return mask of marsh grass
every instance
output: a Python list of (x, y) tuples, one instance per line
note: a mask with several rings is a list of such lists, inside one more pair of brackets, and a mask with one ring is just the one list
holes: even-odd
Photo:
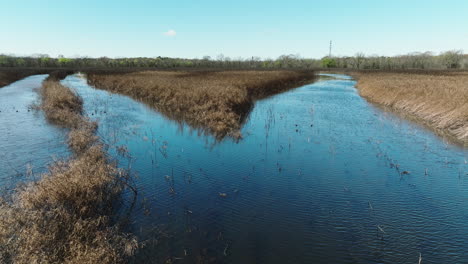
[(363, 72), (351, 74), (357, 77), (357, 87), (361, 95), (370, 101), (390, 108), (421, 121), (430, 127), (441, 133), (446, 134), (460, 142), (466, 146), (468, 145), (468, 72), (443, 72), (416, 73), (390, 72)]
[(128, 175), (117, 168), (106, 156), (103, 146), (95, 135), (96, 124), (82, 117), (82, 99), (57, 81), (46, 80), (41, 89), (42, 107), (48, 120), (56, 124), (70, 129), (68, 143), (74, 153), (71, 159), (57, 162), (50, 167), (48, 172), (42, 175), (39, 180), (19, 186), (11, 198), (0, 200), (0, 263), (124, 263), (134, 252), (138, 245), (134, 237), (121, 232), (113, 220), (113, 211), (114, 203), (123, 189)]
[(0, 88), (27, 77), (32, 75), (43, 74), (50, 74), (48, 79), (53, 80), (60, 80), (64, 78), (68, 75), (74, 72), (74, 70), (68, 69), (41, 68), (20, 68), (22, 67), (16, 68), (4, 68), (0, 67)]
[(31, 75), (40, 74), (42, 73), (42, 71), (38, 69), (29, 69), (9, 68), (0, 68), (0, 88), (4, 86), (8, 85), (14, 82), (29, 76)]
[(191, 126), (211, 134), (220, 139), (226, 136), (241, 138), (240, 129), (256, 101), (292, 88), (302, 85), (315, 79), (315, 74), (311, 71), (183, 71), (150, 71), (126, 73), (116, 72), (118, 73), (87, 71), (87, 77), (90, 84), (98, 88), (130, 96), (151, 106), (165, 115), (172, 119), (185, 122)]

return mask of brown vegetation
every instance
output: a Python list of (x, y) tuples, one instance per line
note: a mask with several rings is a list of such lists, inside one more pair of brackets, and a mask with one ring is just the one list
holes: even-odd
[(370, 101), (381, 105), (386, 106), (415, 118), (442, 133), (447, 134), (466, 145), (468, 144), (468, 72), (435, 72), (421, 73), (361, 72), (352, 74), (358, 78), (357, 86), (361, 95)]
[(48, 79), (53, 80), (60, 80), (64, 78), (70, 74), (74, 71), (70, 69), (50, 69), (40, 68), (0, 68), (0, 88), (27, 77), (32, 75), (43, 74), (50, 74)]
[(4, 86), (8, 85), (14, 82), (29, 76), (32, 75), (39, 74), (42, 72), (39, 70), (28, 69), (12, 68), (0, 68), (0, 88)]
[(70, 90), (57, 82), (48, 80), (44, 82), (41, 90), (42, 100), (42, 108), (50, 121), (67, 128), (71, 129), (68, 142), (75, 154), (73, 158), (67, 161), (56, 162), (40, 180), (18, 187), (17, 191), (9, 201), (0, 201), (0, 263), (123, 263), (133, 252), (137, 245), (134, 238), (120, 232), (118, 228), (112, 225), (112, 203), (122, 190), (126, 175), (116, 168), (114, 164), (110, 163), (102, 147), (94, 133), (96, 125), (82, 117), (82, 100)]
[(240, 128), (256, 100), (299, 86), (314, 79), (314, 72), (310, 71), (184, 71), (144, 71), (146, 72), (125, 73), (87, 72), (88, 82), (98, 88), (130, 96), (148, 104), (172, 119), (184, 121), (193, 127), (199, 128), (214, 135), (219, 139), (227, 135), (240, 138)]

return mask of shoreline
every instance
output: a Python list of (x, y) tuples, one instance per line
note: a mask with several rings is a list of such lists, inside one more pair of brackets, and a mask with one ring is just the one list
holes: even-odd
[(385, 109), (386, 111), (390, 110), (400, 116), (413, 122), (419, 123), (435, 132), (438, 136), (447, 137), (456, 143), (468, 148), (468, 75), (464, 72), (436, 75), (430, 74), (367, 72), (351, 72), (347, 73), (356, 80), (356, 88), (361, 96), (367, 101)]

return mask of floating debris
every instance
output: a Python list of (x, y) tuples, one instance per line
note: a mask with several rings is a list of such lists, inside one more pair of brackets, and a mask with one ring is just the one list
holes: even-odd
[(221, 193), (220, 191), (219, 196), (222, 197), (227, 197), (227, 193)]
[(386, 233), (383, 228), (379, 225), (377, 225), (377, 227), (379, 230), (380, 231), (385, 234)]

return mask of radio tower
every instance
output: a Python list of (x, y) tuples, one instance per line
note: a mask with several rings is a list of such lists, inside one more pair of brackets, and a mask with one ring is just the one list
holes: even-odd
[(329, 53), (329, 58), (331, 58), (332, 52), (332, 42), (330, 39)]

